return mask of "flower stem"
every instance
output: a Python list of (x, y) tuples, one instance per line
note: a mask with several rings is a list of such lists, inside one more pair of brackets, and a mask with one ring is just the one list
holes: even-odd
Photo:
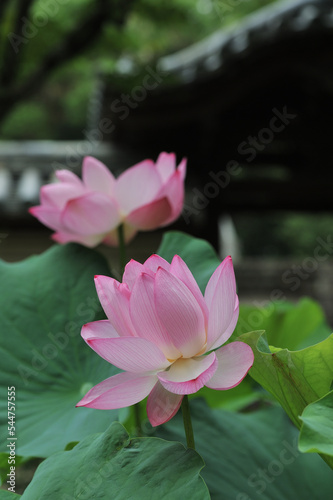
[(195, 448), (194, 436), (191, 419), (190, 412), (189, 402), (188, 397), (189, 396), (185, 395), (182, 401), (181, 407), (182, 409), (183, 419), (185, 432), (187, 443), (188, 448), (196, 449)]
[(124, 235), (124, 228), (123, 224), (122, 224), (118, 226), (118, 232), (119, 252), (119, 260), (121, 271), (121, 275), (123, 274), (126, 263), (126, 251)]

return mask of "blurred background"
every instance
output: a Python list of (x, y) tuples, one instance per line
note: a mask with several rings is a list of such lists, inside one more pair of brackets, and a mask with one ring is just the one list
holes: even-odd
[[(0, 257), (12, 262), (43, 251), (52, 244), (49, 231), (27, 213), (27, 208), (38, 203), (40, 185), (52, 181), (56, 168), (67, 168), (79, 174), (83, 156), (92, 155), (104, 162), (115, 174), (145, 158), (156, 159), (160, 151), (176, 151), (179, 162), (184, 155), (188, 158), (187, 192), (184, 213), (172, 228), (208, 239), (223, 256), (231, 254), (234, 259), (241, 300), (262, 305), (273, 300), (295, 300), (305, 294), (320, 301), (332, 326), (333, 273), (332, 160), (333, 126), (333, 6), (330, 0), (139, 0), (1, 0), (0, 9), (0, 217)], [(130, 256), (142, 260), (157, 250), (163, 231), (139, 235), (128, 251)], [(116, 270), (117, 250), (100, 247)]]

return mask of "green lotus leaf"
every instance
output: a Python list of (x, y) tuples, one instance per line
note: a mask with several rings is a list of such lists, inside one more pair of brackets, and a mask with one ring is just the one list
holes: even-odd
[(304, 410), (300, 418), (302, 422), (299, 439), (299, 449), (303, 452), (315, 452), (327, 455), (333, 456), (333, 390), (320, 399), (308, 405)]
[[(42, 255), (32, 257), (17, 263), (0, 262), (0, 320), (1, 326), (0, 347), (1, 352), (0, 379), (0, 419), (1, 451), (6, 453), (7, 438), (17, 438), (16, 454), (25, 457), (45, 457), (64, 448), (70, 442), (79, 441), (91, 433), (104, 431), (112, 421), (118, 418), (118, 411), (97, 411), (85, 408), (75, 408), (76, 404), (92, 386), (119, 371), (94, 353), (82, 339), (80, 333), (82, 325), (87, 322), (105, 318), (96, 293), (93, 279), (95, 274), (110, 274), (106, 261), (96, 252), (75, 244), (60, 246), (56, 245)], [(9, 402), (15, 404), (14, 435), (9, 434), (7, 413), (9, 393), (14, 393), (14, 398)]]
[(128, 434), (121, 424), (115, 422), (102, 434), (89, 436), (70, 451), (60, 452), (45, 460), (38, 468), (32, 481), (22, 496), (22, 500), (71, 500), (75, 499), (82, 500), (88, 499), (109, 500), (147, 499), (154, 500), (206, 500), (210, 498), (208, 489), (199, 473), (204, 465), (202, 458), (193, 450), (185, 448), (182, 444), (151, 437), (130, 439)]

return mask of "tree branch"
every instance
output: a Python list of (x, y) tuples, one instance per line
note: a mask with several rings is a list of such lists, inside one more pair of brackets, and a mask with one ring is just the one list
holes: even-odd
[[(111, 22), (117, 26), (122, 26), (124, 23), (132, 5), (135, 0), (95, 0), (95, 10), (91, 13), (87, 15), (85, 20), (78, 25), (74, 30), (67, 35), (62, 44), (55, 47), (44, 59), (32, 75), (26, 79), (24, 83), (16, 87), (13, 84), (5, 89), (0, 97), (1, 120), (2, 122), (16, 103), (29, 98), (39, 90), (44, 84), (50, 73), (56, 68), (80, 54), (96, 40), (100, 34), (105, 23)], [(24, 0), (30, 2), (33, 0)]]

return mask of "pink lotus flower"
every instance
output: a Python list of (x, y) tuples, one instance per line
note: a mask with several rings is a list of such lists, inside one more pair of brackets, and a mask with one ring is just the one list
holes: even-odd
[(186, 173), (186, 162), (184, 158), (177, 169), (175, 154), (161, 153), (155, 163), (151, 160), (146, 160), (126, 170), (116, 179), (103, 163), (92, 157), (86, 157), (83, 162), (82, 180), (68, 170), (60, 170), (55, 173), (60, 182), (46, 185), (41, 188), (41, 205), (30, 208), (29, 212), (47, 226), (56, 231), (52, 236), (54, 240), (60, 243), (75, 242), (91, 247), (103, 242), (111, 246), (118, 244), (117, 227), (123, 223), (126, 243), (140, 230), (151, 230), (170, 224), (179, 217), (183, 206), (184, 192), (184, 180)]
[(77, 405), (100, 409), (115, 409), (133, 405), (148, 396), (147, 407), (148, 418), (153, 426), (161, 424), (172, 418), (179, 409), (184, 395), (195, 393), (204, 386), (219, 390), (230, 389), (239, 384), (252, 366), (254, 357), (251, 348), (244, 343), (236, 341), (220, 347), (232, 334), (238, 319), (239, 307), (232, 261), (229, 256), (221, 263), (210, 278), (203, 296), (192, 274), (182, 259), (176, 255), (170, 264), (157, 255), (153, 255), (142, 265), (132, 259), (126, 266), (122, 284), (107, 276), (95, 276), (95, 282), (98, 295), (108, 319), (89, 323), (83, 326), (81, 334), (85, 341), (103, 358), (124, 371), (103, 381), (91, 389)]

